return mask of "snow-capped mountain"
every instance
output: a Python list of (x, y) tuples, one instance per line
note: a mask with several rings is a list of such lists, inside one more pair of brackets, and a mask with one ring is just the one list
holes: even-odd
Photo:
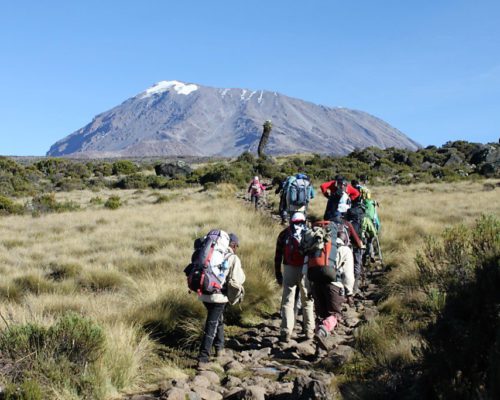
[(266, 152), (270, 154), (282, 154), (301, 153), (346, 154), (354, 149), (372, 146), (416, 149), (418, 144), (383, 121), (364, 112), (343, 108), (325, 107), (270, 91), (239, 89), (221, 89), (174, 81), (162, 81), (110, 110), (96, 116), (89, 124), (51, 146), (47, 156), (74, 156), (91, 157), (180, 155), (207, 156), (235, 156), (246, 150), (255, 151), (262, 131), (262, 124), (268, 119), (272, 120), (273, 128)]

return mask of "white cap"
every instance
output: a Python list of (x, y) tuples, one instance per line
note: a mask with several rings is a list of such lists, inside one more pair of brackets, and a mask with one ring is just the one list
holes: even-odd
[(292, 216), (291, 220), (289, 220), (293, 223), (298, 222), (304, 222), (306, 221), (306, 217), (305, 217), (304, 213), (300, 212), (295, 212)]
[(255, 175), (254, 180), (258, 181), (260, 179), (258, 178), (260, 177), (256, 176)]

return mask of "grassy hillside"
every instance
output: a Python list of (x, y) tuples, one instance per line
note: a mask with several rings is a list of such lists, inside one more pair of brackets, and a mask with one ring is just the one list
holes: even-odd
[[(168, 377), (189, 373), (193, 362), (185, 358), (193, 348), (204, 314), (203, 306), (188, 292), (182, 270), (189, 260), (194, 239), (215, 227), (236, 232), (241, 240), (241, 258), (248, 277), (245, 302), (228, 313), (230, 324), (251, 324), (279, 307), (279, 291), (275, 285), (272, 271), (275, 240), (280, 228), (266, 215), (262, 215), (235, 198), (235, 186), (221, 185), (210, 190), (186, 189), (172, 191), (130, 190), (75, 191), (57, 194), (54, 199), (59, 203), (73, 204), (76, 211), (51, 214), (8, 216), (0, 218), (0, 268), (3, 280), (0, 284), (2, 336), (0, 348), (5, 355), (0, 383), (7, 391), (28, 393), (34, 398), (108, 398), (118, 393), (148, 386)], [(422, 357), (423, 330), (434, 318), (426, 309), (427, 296), (419, 285), (419, 270), (414, 261), (417, 251), (423, 247), (427, 235), (438, 235), (444, 227), (462, 222), (469, 226), (481, 213), (500, 215), (498, 189), (485, 191), (483, 183), (460, 182), (451, 184), (428, 184), (376, 187), (372, 192), (379, 202), (383, 227), (382, 244), (389, 270), (383, 283), (384, 298), (379, 307), (381, 315), (358, 331), (356, 347), (359, 351), (355, 360), (339, 371), (339, 383), (345, 396), (362, 396), (368, 393), (382, 393), (391, 383), (395, 387), (405, 379), (399, 372), (416, 365)], [(321, 215), (326, 201), (319, 196), (312, 204), (312, 212)], [(104, 203), (118, 193), (121, 205), (118, 209), (106, 208)], [(274, 194), (268, 193), (269, 203), (277, 203)], [(179, 353), (179, 347), (184, 347), (188, 353)]]

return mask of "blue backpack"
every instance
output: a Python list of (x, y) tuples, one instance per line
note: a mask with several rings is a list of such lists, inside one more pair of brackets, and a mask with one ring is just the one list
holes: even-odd
[(291, 176), (286, 179), (284, 186), (284, 193), (286, 193), (287, 204), (290, 208), (290, 206), (300, 207), (304, 206), (309, 202), (310, 198), (310, 182), (306, 175), (300, 174), (295, 175), (297, 176)]

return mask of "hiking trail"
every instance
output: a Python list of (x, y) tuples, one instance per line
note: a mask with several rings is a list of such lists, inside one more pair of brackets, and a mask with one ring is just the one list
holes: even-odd
[[(328, 337), (329, 351), (318, 350), (313, 340), (308, 340), (301, 333), (302, 315), (298, 316), (293, 337), (288, 343), (279, 342), (281, 317), (279, 310), (262, 323), (242, 330), (242, 334), (227, 339), (225, 354), (210, 364), (206, 370), (196, 372), (194, 376), (166, 380), (154, 392), (125, 396), (126, 400), (154, 400), (158, 399), (177, 400), (279, 400), (292, 399), (299, 400), (318, 399), (325, 400), (334, 398), (330, 386), (336, 369), (354, 356), (354, 336), (356, 331), (362, 324), (371, 320), (378, 315), (377, 302), (380, 297), (379, 281), (384, 272), (376, 271), (367, 274), (362, 296), (355, 297), (353, 307), (343, 304), (343, 317), (333, 334)], [(273, 219), (280, 220), (279, 216), (273, 215), (269, 208), (262, 207), (261, 212), (271, 213)], [(193, 368), (197, 365), (193, 359)], [(245, 196), (237, 195), (240, 199)]]

